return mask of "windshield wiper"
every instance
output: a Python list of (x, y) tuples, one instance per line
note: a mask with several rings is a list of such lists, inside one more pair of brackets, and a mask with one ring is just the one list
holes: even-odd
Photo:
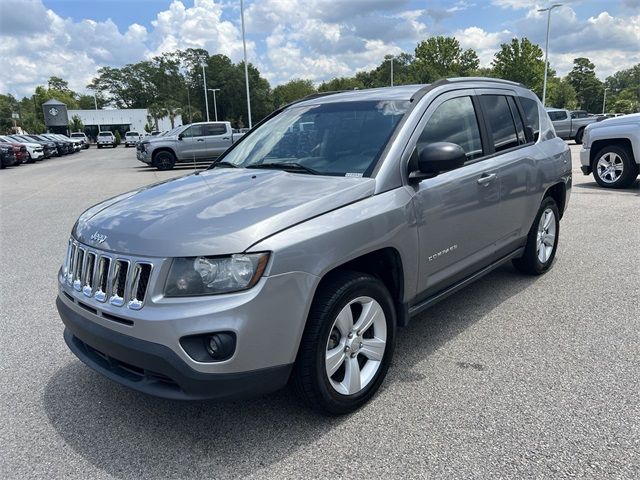
[(246, 166), (246, 168), (263, 169), (277, 169), (286, 171), (291, 172), (302, 172), (316, 175), (320, 175), (320, 172), (311, 168), (295, 162), (284, 162), (280, 163), (277, 162), (256, 164)]
[(226, 161), (218, 161), (220, 162), (216, 162), (210, 167), (212, 168), (221, 167), (238, 168), (238, 166), (230, 162)]

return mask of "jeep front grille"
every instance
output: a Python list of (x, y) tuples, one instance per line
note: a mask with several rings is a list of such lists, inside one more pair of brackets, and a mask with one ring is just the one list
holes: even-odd
[(108, 303), (118, 308), (126, 305), (129, 309), (138, 310), (143, 307), (153, 267), (152, 263), (123, 257), (119, 255), (98, 251), (70, 239), (63, 269), (63, 275), (62, 280), (68, 285), (88, 298), (94, 298), (97, 302)]

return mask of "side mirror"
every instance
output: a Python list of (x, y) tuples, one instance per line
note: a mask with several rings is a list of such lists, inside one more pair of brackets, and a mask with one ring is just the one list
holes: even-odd
[(182, 133), (180, 133), (177, 138), (179, 139), (177, 140), (183, 140), (183, 136), (184, 137)]
[(460, 146), (456, 144), (447, 142), (434, 142), (424, 146), (418, 151), (417, 166), (419, 171), (411, 173), (411, 178), (421, 179), (434, 177), (441, 173), (456, 169), (464, 165), (467, 159), (464, 149)]

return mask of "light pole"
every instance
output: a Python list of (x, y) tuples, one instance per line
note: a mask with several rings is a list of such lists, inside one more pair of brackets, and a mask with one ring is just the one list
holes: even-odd
[(217, 110), (216, 95), (216, 91), (220, 91), (220, 89), (219, 88), (215, 88), (213, 89), (209, 88), (208, 90), (212, 92), (213, 92), (214, 106), (214, 116), (216, 123), (218, 120)]
[[(94, 102), (95, 110), (98, 110), (97, 103), (97, 98), (95, 93), (95, 91), (93, 95), (94, 99)], [(100, 131), (100, 125), (98, 120), (98, 134)]]
[(393, 62), (394, 58), (392, 55), (390, 58), (390, 86), (393, 87), (394, 85), (394, 77)]
[(208, 98), (206, 82), (205, 64), (204, 61), (201, 65), (203, 74), (204, 90), (206, 113), (207, 122), (209, 122), (210, 121), (208, 105)]
[(605, 114), (606, 100), (607, 90), (610, 88), (606, 87), (604, 89), (603, 106), (602, 113)]
[(549, 31), (550, 33), (550, 18), (552, 10), (555, 8), (562, 6), (562, 4), (556, 4), (544, 9), (538, 9), (538, 12), (547, 12), (547, 28), (546, 33), (545, 56), (544, 81), (543, 82), (543, 96), (542, 100), (543, 106), (545, 106), (546, 96), (547, 79), (548, 61)]
[(252, 127), (251, 109), (250, 102), (250, 94), (249, 85), (248, 68), (246, 46), (245, 29), (243, 0), (240, 0), (241, 12), (242, 37), (243, 41), (244, 61), (246, 92), (249, 128), (251, 129)]

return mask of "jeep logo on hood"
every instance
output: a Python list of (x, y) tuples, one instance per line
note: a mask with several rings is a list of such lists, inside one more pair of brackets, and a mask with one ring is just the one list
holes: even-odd
[(103, 234), (101, 234), (97, 231), (91, 235), (90, 239), (94, 241), (98, 244), (100, 244), (104, 242), (107, 238), (107, 236)]

